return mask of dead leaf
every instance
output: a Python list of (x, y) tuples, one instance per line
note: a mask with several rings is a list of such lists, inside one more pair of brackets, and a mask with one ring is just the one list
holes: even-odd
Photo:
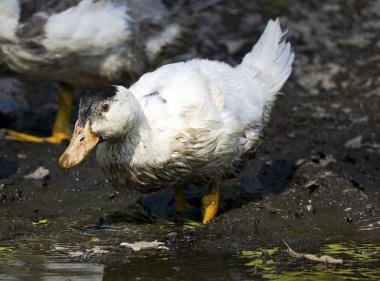
[(66, 252), (68, 249), (66, 247), (62, 246), (56, 246), (55, 245), (54, 250), (59, 251)]
[(287, 243), (283, 241), (285, 245), (286, 245), (288, 249), (287, 250), (290, 256), (297, 258), (305, 258), (309, 260), (327, 264), (343, 264), (343, 260), (341, 259), (336, 259), (332, 257), (325, 255), (322, 256), (318, 258), (317, 256), (310, 254), (299, 253), (290, 248), (290, 247)]
[(70, 251), (66, 253), (72, 258), (82, 258), (84, 257), (84, 253), (80, 251), (74, 251), (76, 252)]
[(102, 255), (110, 252), (108, 250), (104, 250), (100, 247), (98, 246), (96, 246), (90, 249), (87, 249), (85, 254), (84, 255), (84, 259), (87, 259), (92, 256), (97, 255)]
[(128, 243), (124, 242), (119, 245), (131, 248), (133, 251), (137, 251), (151, 249), (158, 249), (169, 250), (169, 248), (165, 246), (164, 247), (165, 243), (161, 242), (158, 242), (157, 240), (150, 242), (145, 241), (141, 241), (132, 243)]

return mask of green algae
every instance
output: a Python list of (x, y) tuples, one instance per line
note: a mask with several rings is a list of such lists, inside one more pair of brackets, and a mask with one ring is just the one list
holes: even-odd
[(7, 246), (0, 246), (0, 256), (2, 257), (7, 256), (14, 252), (14, 251), (13, 247)]
[(318, 256), (323, 255), (328, 255), (334, 258), (340, 258), (344, 261), (343, 265), (328, 265), (301, 259), (293, 258), (286, 254), (286, 250), (277, 248), (269, 249), (262, 249), (238, 252), (237, 256), (244, 260), (244, 264), (252, 274), (258, 278), (266, 280), (290, 280), (294, 281), (301, 280), (378, 280), (380, 273), (380, 245), (368, 243), (367, 244), (345, 243), (324, 244), (319, 253), (312, 253)]
[(32, 225), (35, 226), (44, 225), (48, 224), (49, 220), (50, 219), (45, 218), (44, 219), (40, 219), (36, 222), (32, 222)]

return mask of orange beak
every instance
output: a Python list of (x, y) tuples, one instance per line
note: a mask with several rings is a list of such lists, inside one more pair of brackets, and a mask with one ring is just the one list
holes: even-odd
[(61, 156), (58, 162), (59, 167), (63, 169), (67, 169), (75, 166), (82, 162), (83, 160), (96, 145), (99, 141), (99, 137), (95, 135), (92, 131), (90, 127), (89, 121), (87, 121), (84, 128), (79, 126), (77, 121), (75, 129), (73, 134), (69, 145)]

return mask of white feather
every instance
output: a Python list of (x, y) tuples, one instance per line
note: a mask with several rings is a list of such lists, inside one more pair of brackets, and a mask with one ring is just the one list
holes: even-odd
[(275, 21), (271, 20), (268, 23), (262, 35), (259, 40), (254, 46), (251, 52), (244, 57), (240, 66), (238, 67), (245, 68), (253, 74), (256, 74), (258, 78), (264, 82), (270, 92), (275, 93), (279, 91), (291, 73), (291, 66), (294, 59), (294, 54), (291, 50), (290, 43), (286, 43), (283, 39), (286, 33), (282, 32), (280, 26), (279, 21), (277, 18)]
[(16, 34), (18, 23), (20, 11), (20, 6), (17, 0), (1, 0), (0, 11), (0, 26), (1, 30), (0, 35), (0, 42), (2, 41), (9, 42), (13, 42), (17, 41)]
[(113, 48), (121, 44), (126, 41), (131, 33), (128, 22), (130, 18), (127, 13), (127, 5), (118, 5), (111, 1), (99, 0), (101, 1), (87, 0), (82, 0), (79, 4), (64, 11), (53, 15), (49, 18), (45, 26), (46, 39), (43, 40), (43, 44), (49, 51), (62, 52), (78, 52), (82, 50), (91, 50), (93, 55), (104, 53), (108, 49)]

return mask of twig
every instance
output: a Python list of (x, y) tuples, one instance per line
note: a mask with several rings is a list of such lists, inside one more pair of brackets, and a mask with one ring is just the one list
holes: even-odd
[(330, 264), (343, 264), (343, 260), (341, 259), (336, 259), (326, 255), (324, 255), (320, 257), (310, 254), (299, 253), (295, 251), (284, 241), (283, 240), (284, 244), (288, 247), (287, 252), (288, 252), (290, 256), (297, 258), (304, 258), (312, 261), (316, 261), (321, 263)]

